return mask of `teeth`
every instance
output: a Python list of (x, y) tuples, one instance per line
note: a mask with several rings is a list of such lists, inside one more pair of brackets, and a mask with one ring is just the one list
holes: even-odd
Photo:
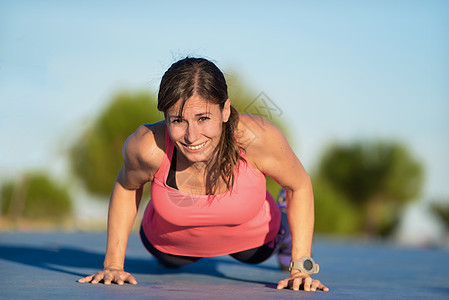
[(196, 150), (199, 149), (203, 147), (205, 143), (203, 143), (197, 146), (188, 146), (186, 147), (192, 150)]

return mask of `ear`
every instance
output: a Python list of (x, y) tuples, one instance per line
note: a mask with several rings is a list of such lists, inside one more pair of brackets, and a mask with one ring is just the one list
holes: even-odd
[(223, 122), (227, 122), (228, 121), (230, 116), (231, 110), (230, 105), (231, 107), (231, 103), (230, 99), (227, 99), (225, 103), (223, 108), (222, 113)]

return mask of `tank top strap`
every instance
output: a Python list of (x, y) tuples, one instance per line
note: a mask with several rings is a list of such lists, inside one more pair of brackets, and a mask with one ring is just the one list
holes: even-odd
[(165, 129), (165, 155), (168, 159), (169, 162), (171, 162), (172, 157), (174, 148), (174, 144), (169, 135), (167, 127)]
[(164, 137), (165, 142), (164, 151), (165, 153), (161, 165), (157, 171), (154, 178), (162, 183), (165, 182), (170, 168), (170, 164), (173, 154), (174, 145), (169, 135), (167, 128), (165, 128), (165, 139)]

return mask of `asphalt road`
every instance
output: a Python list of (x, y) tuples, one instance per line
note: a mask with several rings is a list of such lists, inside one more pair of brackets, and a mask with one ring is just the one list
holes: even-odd
[(105, 233), (0, 233), (0, 299), (7, 299), (127, 299), (143, 298), (152, 299), (290, 299), (292, 298), (319, 299), (449, 299), (449, 250), (433, 249), (410, 249), (382, 243), (345, 241), (322, 238), (316, 238), (313, 249), (314, 258), (320, 265), (320, 273), (315, 276), (330, 288), (330, 292), (314, 292), (283, 290), (275, 290), (276, 282), (287, 277), (287, 273), (280, 271), (275, 257), (260, 265), (248, 265), (238, 262), (227, 256), (201, 259), (195, 264), (175, 270), (166, 269), (158, 265), (142, 246), (137, 234), (132, 234), (129, 242), (125, 268), (135, 276), (138, 282), (137, 286), (127, 284), (120, 286), (114, 284), (109, 286), (77, 283), (79, 278), (93, 273), (101, 268), (103, 262), (106, 239)]

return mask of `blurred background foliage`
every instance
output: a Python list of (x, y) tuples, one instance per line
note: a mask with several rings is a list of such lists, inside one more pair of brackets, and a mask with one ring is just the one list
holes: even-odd
[(437, 199), (439, 200), (434, 200), (431, 206), (431, 208), (433, 212), (440, 220), (443, 224), (446, 230), (449, 231), (449, 199)]
[[(412, 156), (405, 146), (396, 142), (376, 141), (360, 141), (349, 144), (334, 144), (325, 151), (316, 169), (311, 171), (314, 188), (316, 219), (315, 231), (323, 233), (354, 234), (363, 234), (371, 236), (389, 236), (397, 226), (403, 206), (418, 197), (423, 186), (423, 168), (418, 160)], [(157, 100), (155, 94), (148, 92), (118, 92), (73, 144), (69, 152), (69, 161), (75, 176), (90, 194), (108, 200), (113, 184), (122, 165), (122, 148), (126, 138), (142, 124), (153, 123), (163, 120), (163, 114), (157, 110)], [(1, 203), (2, 215), (14, 220), (21, 219), (45, 219), (57, 222), (71, 215), (72, 209), (72, 201), (67, 187), (58, 185), (48, 176), (43, 173), (27, 174), (20, 181), (4, 183), (1, 187)], [(258, 100), (260, 96), (248, 90), (235, 73), (226, 73), (231, 102), (240, 112), (255, 113), (248, 110), (248, 105)], [(282, 123), (281, 112), (269, 107), (271, 100), (264, 94), (260, 101), (258, 113), (277, 126), (288, 136), (288, 128)], [(273, 180), (267, 177), (267, 189), (275, 197), (279, 194), (280, 186)], [(433, 211), (447, 223), (449, 207), (433, 206)], [(144, 198), (149, 198), (148, 188)]]
[(142, 124), (158, 122), (163, 119), (163, 114), (156, 109), (157, 105), (157, 100), (153, 95), (147, 92), (140, 92), (136, 93), (126, 92), (122, 92), (114, 96), (108, 105), (85, 131), (75, 143), (70, 152), (70, 160), (75, 175), (81, 180), (88, 192), (99, 196), (103, 196), (107, 200), (117, 175), (122, 165), (122, 148), (127, 137), (135, 131)]
[(58, 224), (68, 220), (72, 215), (72, 199), (67, 187), (56, 184), (54, 180), (45, 173), (40, 172), (36, 173), (26, 174), (21, 178), (15, 182), (10, 181), (3, 184), (0, 189), (1, 203), (1, 210), (2, 216), (14, 223), (24, 219), (27, 220), (41, 221), (45, 223), (52, 222)]
[(404, 146), (396, 142), (355, 142), (351, 144), (334, 145), (325, 152), (316, 171), (313, 176), (316, 208), (316, 230), (320, 232), (363, 233), (372, 236), (387, 236), (392, 233), (398, 223), (401, 211), (406, 203), (416, 199), (420, 194), (423, 184), (423, 168), (419, 161), (411, 155)]

